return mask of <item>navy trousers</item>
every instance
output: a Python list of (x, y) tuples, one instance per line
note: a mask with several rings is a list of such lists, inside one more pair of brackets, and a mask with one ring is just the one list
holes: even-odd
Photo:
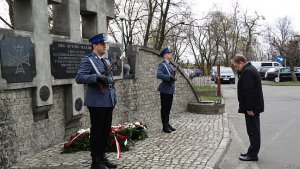
[(250, 142), (250, 146), (249, 146), (247, 154), (252, 157), (254, 157), (258, 155), (260, 149), (261, 143), (260, 123), (260, 115), (259, 113), (255, 113), (254, 116), (250, 116), (247, 114), (245, 114), (246, 125), (247, 131), (249, 138)]
[(91, 131), (90, 140), (91, 156), (96, 158), (98, 157), (102, 157), (104, 154), (106, 150), (107, 144), (108, 146), (108, 141), (110, 133), (112, 121), (112, 117), (113, 107), (88, 107), (90, 114), (91, 127), (90, 130)]
[(173, 98), (173, 94), (170, 94), (160, 93), (161, 103), (161, 114), (162, 124), (164, 125), (168, 125), (169, 123), (169, 118), (170, 112), (172, 105)]

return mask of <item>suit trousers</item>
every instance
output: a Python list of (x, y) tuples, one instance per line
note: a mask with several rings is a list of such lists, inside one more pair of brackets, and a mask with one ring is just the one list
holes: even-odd
[(111, 131), (112, 117), (113, 107), (88, 107), (90, 113), (91, 129), (90, 128), (91, 133), (90, 138), (91, 156), (95, 158), (99, 157), (101, 158), (104, 154), (108, 145), (109, 136)]
[(261, 143), (260, 123), (260, 113), (254, 113), (254, 116), (250, 116), (247, 114), (245, 114), (245, 119), (246, 123), (247, 133), (249, 137), (250, 142), (250, 146), (249, 146), (247, 154), (252, 157), (254, 157), (258, 155), (260, 149)]
[(169, 123), (169, 119), (170, 111), (172, 106), (173, 98), (173, 94), (170, 94), (160, 93), (161, 103), (161, 114), (162, 124), (164, 125), (168, 125)]

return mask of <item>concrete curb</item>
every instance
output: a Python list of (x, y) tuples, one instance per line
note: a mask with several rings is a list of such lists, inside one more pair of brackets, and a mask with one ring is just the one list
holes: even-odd
[(214, 153), (207, 163), (205, 169), (215, 169), (219, 164), (221, 160), (226, 152), (230, 142), (230, 133), (228, 120), (226, 111), (226, 107), (225, 109), (225, 113), (223, 115), (223, 137), (218, 147), (218, 148)]
[(277, 83), (279, 84), (275, 84), (271, 81), (262, 81), (262, 85), (271, 86), (300, 86), (300, 84), (290, 85), (284, 85)]

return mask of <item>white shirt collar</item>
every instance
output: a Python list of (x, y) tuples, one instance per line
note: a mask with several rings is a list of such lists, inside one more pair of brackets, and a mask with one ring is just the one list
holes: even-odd
[(103, 56), (95, 55), (95, 58), (99, 58), (100, 59), (105, 58)]

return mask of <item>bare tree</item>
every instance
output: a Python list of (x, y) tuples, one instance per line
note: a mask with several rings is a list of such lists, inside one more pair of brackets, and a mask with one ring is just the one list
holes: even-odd
[(298, 47), (299, 40), (294, 38), (296, 35), (294, 31), (293, 32), (292, 24), (291, 20), (287, 17), (282, 17), (284, 18), (280, 18), (277, 20), (275, 28), (272, 29), (271, 27), (268, 28), (267, 39), (272, 49), (273, 48), (278, 52), (276, 53), (285, 56), (286, 60), (286, 61), (290, 67), (291, 68), (293, 81), (297, 81), (297, 79), (295, 73), (293, 72), (294, 66), (296, 66), (300, 59), (300, 55), (299, 46)]
[(246, 46), (244, 54), (247, 59), (249, 60), (253, 60), (255, 59), (252, 53), (253, 49), (252, 50), (252, 45), (254, 45), (256, 41), (255, 42), (255, 37), (256, 35), (260, 35), (261, 31), (258, 30), (259, 25), (260, 26), (258, 22), (259, 22), (260, 19), (263, 19), (264, 21), (264, 17), (260, 15), (258, 15), (255, 11), (255, 16), (253, 17), (247, 15), (247, 10), (244, 14), (243, 18), (243, 22), (245, 31), (246, 42)]
[(143, 46), (148, 46), (148, 42), (151, 34), (151, 25), (152, 25), (155, 13), (158, 6), (158, 1), (156, 0), (148, 0), (147, 6), (148, 12), (147, 20), (146, 31), (145, 33)]
[[(2, 16), (0, 16), (0, 20), (6, 24), (9, 28), (14, 29), (14, 11), (13, 4), (13, 0), (5, 0), (8, 6), (8, 9), (10, 19), (10, 23), (5, 20)], [(7, 10), (7, 9), (3, 9), (6, 10)], [(3, 6), (2, 8), (4, 8)]]
[(160, 0), (160, 5), (159, 3), (160, 9), (160, 15), (157, 30), (156, 38), (154, 48), (158, 50), (160, 50), (162, 48), (165, 38), (165, 33), (166, 29), (167, 19), (169, 12), (171, 0)]
[(283, 55), (285, 54), (284, 47), (294, 36), (294, 32), (291, 25), (292, 24), (290, 19), (287, 17), (282, 17), (284, 18), (280, 18), (277, 20), (275, 28), (272, 29), (271, 27), (268, 28), (267, 37), (267, 39), (271, 46), (273, 47), (277, 50), (279, 54)]

